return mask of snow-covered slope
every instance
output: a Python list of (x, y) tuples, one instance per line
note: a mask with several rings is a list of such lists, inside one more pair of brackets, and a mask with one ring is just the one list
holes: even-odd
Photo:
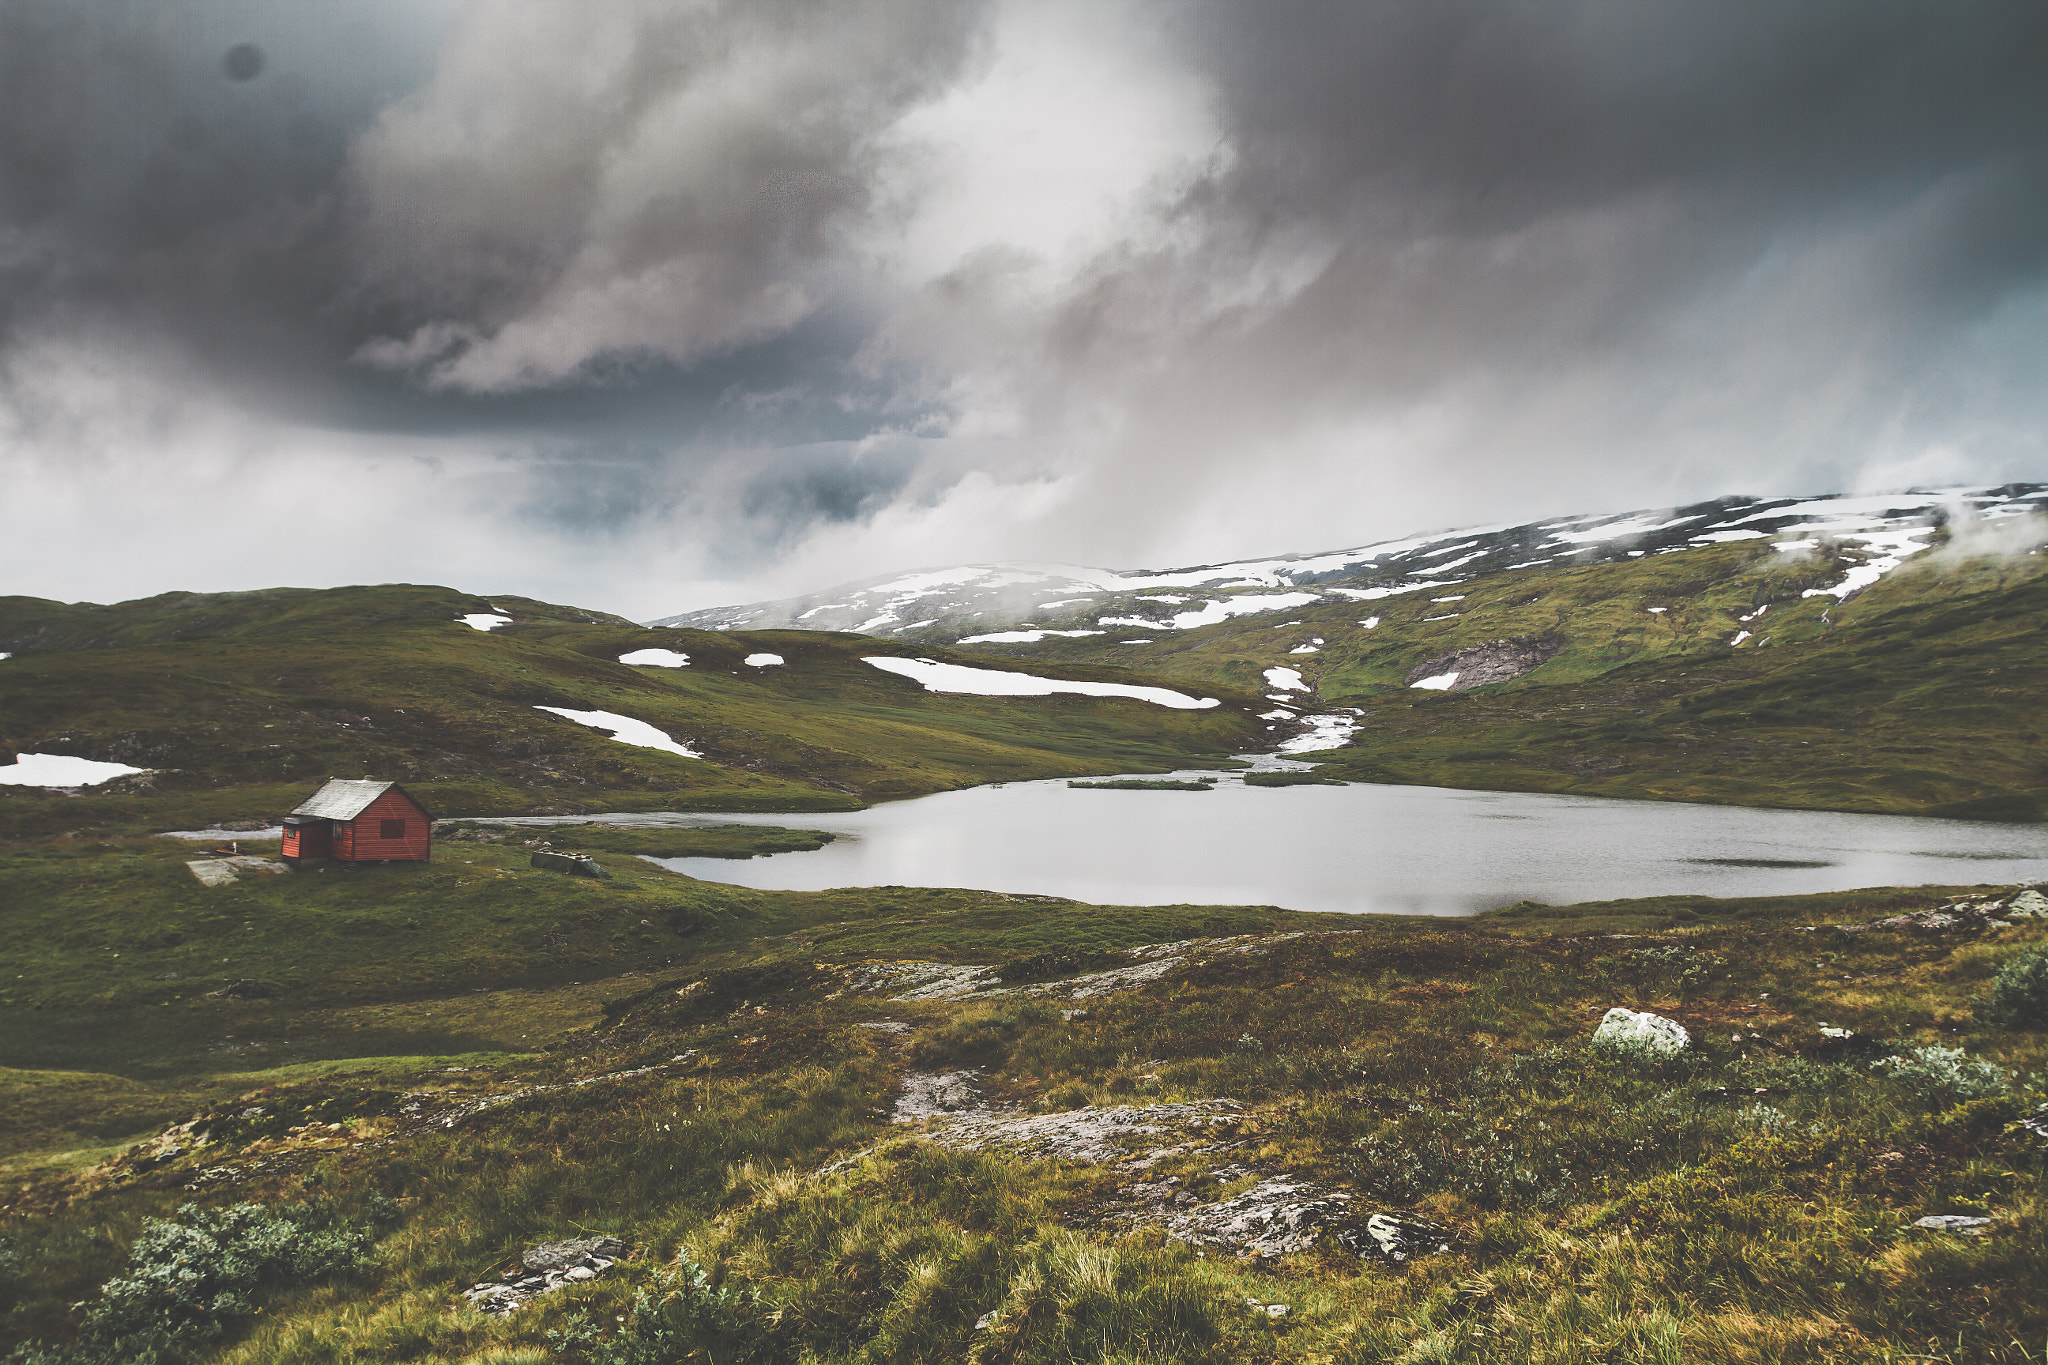
[(1574, 563), (1610, 562), (1736, 540), (1829, 538), (1861, 555), (1839, 592), (1855, 591), (1924, 546), (1929, 533), (1960, 511), (1986, 521), (2048, 509), (2048, 484), (2013, 484), (1872, 495), (1763, 499), (1731, 497), (1679, 508), (1557, 518), (1519, 525), (1462, 528), (1328, 552), (1286, 555), (1177, 569), (1119, 571), (1063, 564), (1015, 562), (928, 569), (850, 584), (802, 597), (683, 613), (647, 624), (721, 630), (793, 628), (852, 632), (938, 643), (1025, 643), (1050, 636), (1186, 630), (1243, 614), (1285, 612), (1321, 602), (1374, 600), (1425, 588), (1448, 586), (1482, 574)]

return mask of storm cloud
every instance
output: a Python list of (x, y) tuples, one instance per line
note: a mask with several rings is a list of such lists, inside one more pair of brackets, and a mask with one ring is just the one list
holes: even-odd
[(0, 9), (0, 451), (11, 489), (7, 590), (68, 597), (406, 577), (575, 601), (645, 617), (928, 563), (1011, 557), (1138, 565), (1329, 547), (1422, 527), (1763, 493), (2041, 476), (2048, 467), (2048, 9), (2024, 4), (1196, 3), (850, 0), (846, 3), (101, 4), (24, 0)]

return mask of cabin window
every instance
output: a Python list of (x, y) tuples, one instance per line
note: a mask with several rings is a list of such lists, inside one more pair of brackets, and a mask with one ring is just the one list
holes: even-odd
[(391, 820), (387, 819), (380, 822), (380, 838), (388, 840), (406, 838), (406, 821), (402, 819)]

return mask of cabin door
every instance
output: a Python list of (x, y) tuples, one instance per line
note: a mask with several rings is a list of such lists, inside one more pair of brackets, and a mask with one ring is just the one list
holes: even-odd
[(281, 851), (283, 856), (301, 858), (326, 858), (331, 856), (331, 824), (325, 820), (308, 820), (303, 823), (288, 822), (284, 829)]

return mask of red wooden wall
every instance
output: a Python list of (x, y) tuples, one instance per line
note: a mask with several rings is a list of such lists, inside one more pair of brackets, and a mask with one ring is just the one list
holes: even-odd
[[(396, 788), (381, 795), (352, 822), (335, 822), (332, 857), (340, 861), (430, 860), (431, 825), (424, 811)], [(380, 835), (382, 821), (403, 819), (406, 827), (405, 838), (386, 840)]]
[(322, 858), (330, 856), (329, 824), (322, 824), (303, 826), (286, 825), (282, 831), (281, 856), (290, 857)]

